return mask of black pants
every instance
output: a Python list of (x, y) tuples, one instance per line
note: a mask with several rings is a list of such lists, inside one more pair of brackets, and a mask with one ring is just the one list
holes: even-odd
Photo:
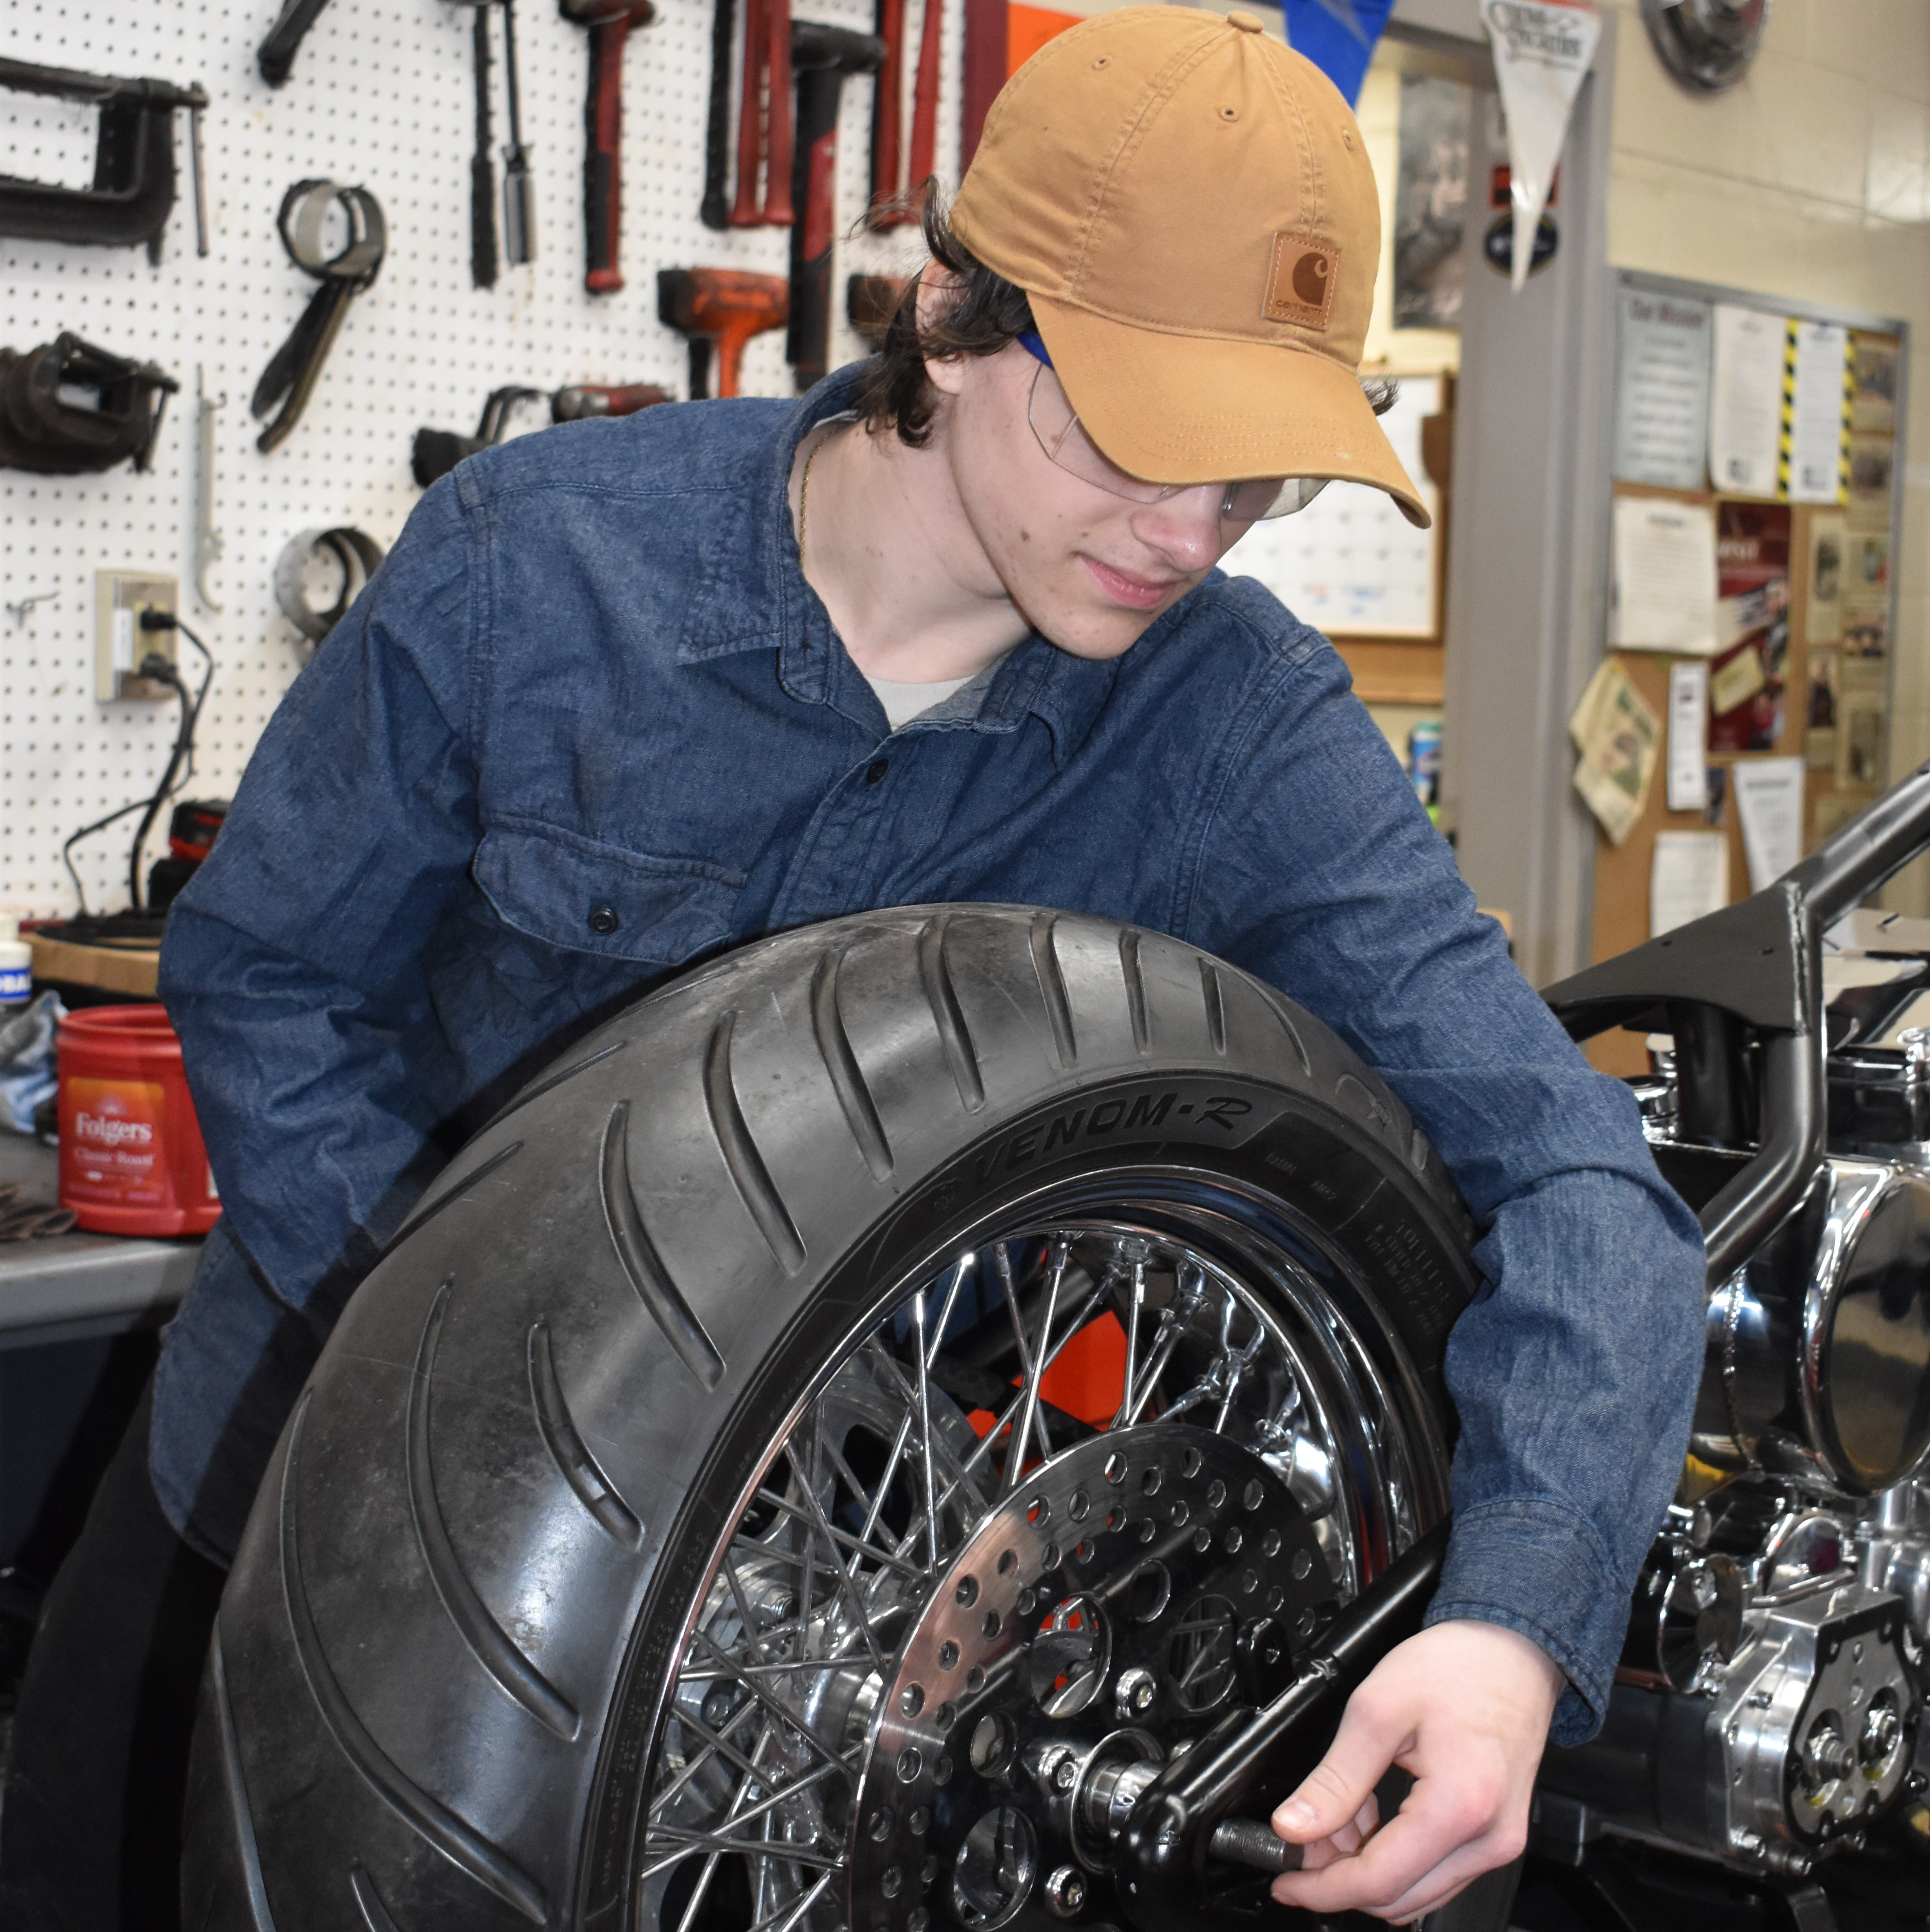
[(182, 1543), (160, 1510), (147, 1471), (151, 1384), (95, 1496), (83, 1532), (51, 1586), (21, 1684), (0, 1826), (0, 1928), (19, 1932), (169, 1932), (178, 1927), (182, 1811), (197, 1693), (225, 1574)]

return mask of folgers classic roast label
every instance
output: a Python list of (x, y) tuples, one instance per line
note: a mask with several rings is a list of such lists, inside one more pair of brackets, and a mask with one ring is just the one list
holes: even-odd
[(157, 1205), (168, 1201), (171, 1191), (164, 1148), (165, 1088), (158, 1082), (83, 1077), (62, 1082), (59, 1133), (62, 1200), (128, 1207)]

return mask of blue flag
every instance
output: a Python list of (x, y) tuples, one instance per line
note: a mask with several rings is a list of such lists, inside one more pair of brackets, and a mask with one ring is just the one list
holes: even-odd
[(1394, 0), (1283, 0), (1289, 45), (1316, 65), (1331, 80), (1351, 106), (1355, 104), (1369, 62)]

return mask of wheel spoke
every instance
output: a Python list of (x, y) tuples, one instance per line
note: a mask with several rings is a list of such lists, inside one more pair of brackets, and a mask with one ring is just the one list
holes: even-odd
[(863, 1600), (836, 1553), (829, 1524), (794, 1445), (787, 1442), (786, 1450), (817, 1532), (824, 1539), (826, 1557), (834, 1580), (834, 1588), (854, 1621), (873, 1663), (881, 1676), (889, 1674), (884, 1653), (879, 1645)]
[(912, 1298), (915, 1358), (917, 1369), (917, 1417), (930, 1574), (935, 1576), (940, 1562), (936, 1490), (933, 1465), (926, 1336), (926, 1296), (921, 1291)]
[[(1008, 1450), (1003, 1487), (1007, 1494), (1016, 1489), (1022, 1476), (1027, 1445), (1035, 1426), (1038, 1425), (1039, 1390), (1048, 1364), (1047, 1348), (1070, 1246), (1062, 1237), (1054, 1244), (1052, 1266), (1048, 1278), (1037, 1345), (1027, 1355), (1005, 1244), (998, 1244), (995, 1249), (995, 1263), (1020, 1343), (1025, 1377), (1020, 1415)], [(1042, 1444), (1050, 1453), (1043, 1427), (1040, 1427)]]

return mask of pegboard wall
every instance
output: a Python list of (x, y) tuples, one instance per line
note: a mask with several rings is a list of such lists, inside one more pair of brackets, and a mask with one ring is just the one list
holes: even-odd
[[(254, 57), (280, 0), (3, 0), (0, 54), (48, 65), (203, 85), (212, 98), (203, 120), (211, 254), (196, 255), (187, 115), (176, 117), (179, 190), (158, 268), (143, 250), (0, 240), (0, 343), (23, 352), (68, 330), (112, 352), (157, 363), (177, 379), (150, 472), (50, 478), (0, 468), (0, 606), (56, 592), (23, 617), (0, 607), (0, 908), (48, 916), (76, 909), (59, 848), (71, 832), (153, 788), (165, 764), (177, 722), (174, 703), (98, 702), (95, 693), (95, 572), (131, 568), (177, 576), (182, 614), (210, 644), (218, 663), (187, 796), (230, 795), (263, 727), (305, 662), (301, 639), (274, 602), (272, 572), (287, 539), (304, 529), (352, 524), (392, 545), (419, 496), (408, 469), (413, 432), (425, 424), (472, 434), (486, 394), (502, 384), (653, 382), (687, 393), (686, 346), (656, 320), (656, 271), (701, 264), (786, 273), (788, 230), (710, 231), (698, 220), (710, 81), (710, 0), (661, 0), (658, 24), (630, 36), (623, 89), (622, 292), (593, 297), (584, 292), (581, 172), (589, 38), (546, 0), (520, 0), (516, 10), (525, 142), (531, 146), (538, 206), (537, 259), (478, 290), (469, 272), (469, 166), (475, 138), (470, 9), (442, 0), (330, 0), (278, 90), (260, 79)], [(371, 190), (388, 218), (389, 250), (377, 285), (354, 304), (299, 425), (280, 449), (260, 454), (247, 400), (316, 286), (285, 255), (274, 221), (287, 187), (319, 177)], [(852, 272), (907, 273), (922, 256), (914, 229), (883, 238), (851, 232), (868, 197), (872, 81), (848, 80), (842, 109), (834, 364), (864, 351), (843, 321), (843, 287)], [(80, 188), (91, 181), (95, 114), (77, 105), (0, 91), (0, 172)], [(215, 520), (226, 548), (209, 574), (215, 613), (194, 591), (197, 365), (219, 411)], [(131, 818), (76, 850), (90, 907), (124, 906)], [(946, 0), (938, 166), (948, 184), (956, 177), (962, 0)], [(791, 394), (782, 330), (757, 339), (746, 356), (746, 393)], [(873, 0), (805, 0), (800, 15), (870, 31)], [(496, 28), (494, 137), (505, 140), (500, 19)], [(910, 8), (908, 76), (923, 8)], [(164, 814), (148, 856), (164, 850)]]

